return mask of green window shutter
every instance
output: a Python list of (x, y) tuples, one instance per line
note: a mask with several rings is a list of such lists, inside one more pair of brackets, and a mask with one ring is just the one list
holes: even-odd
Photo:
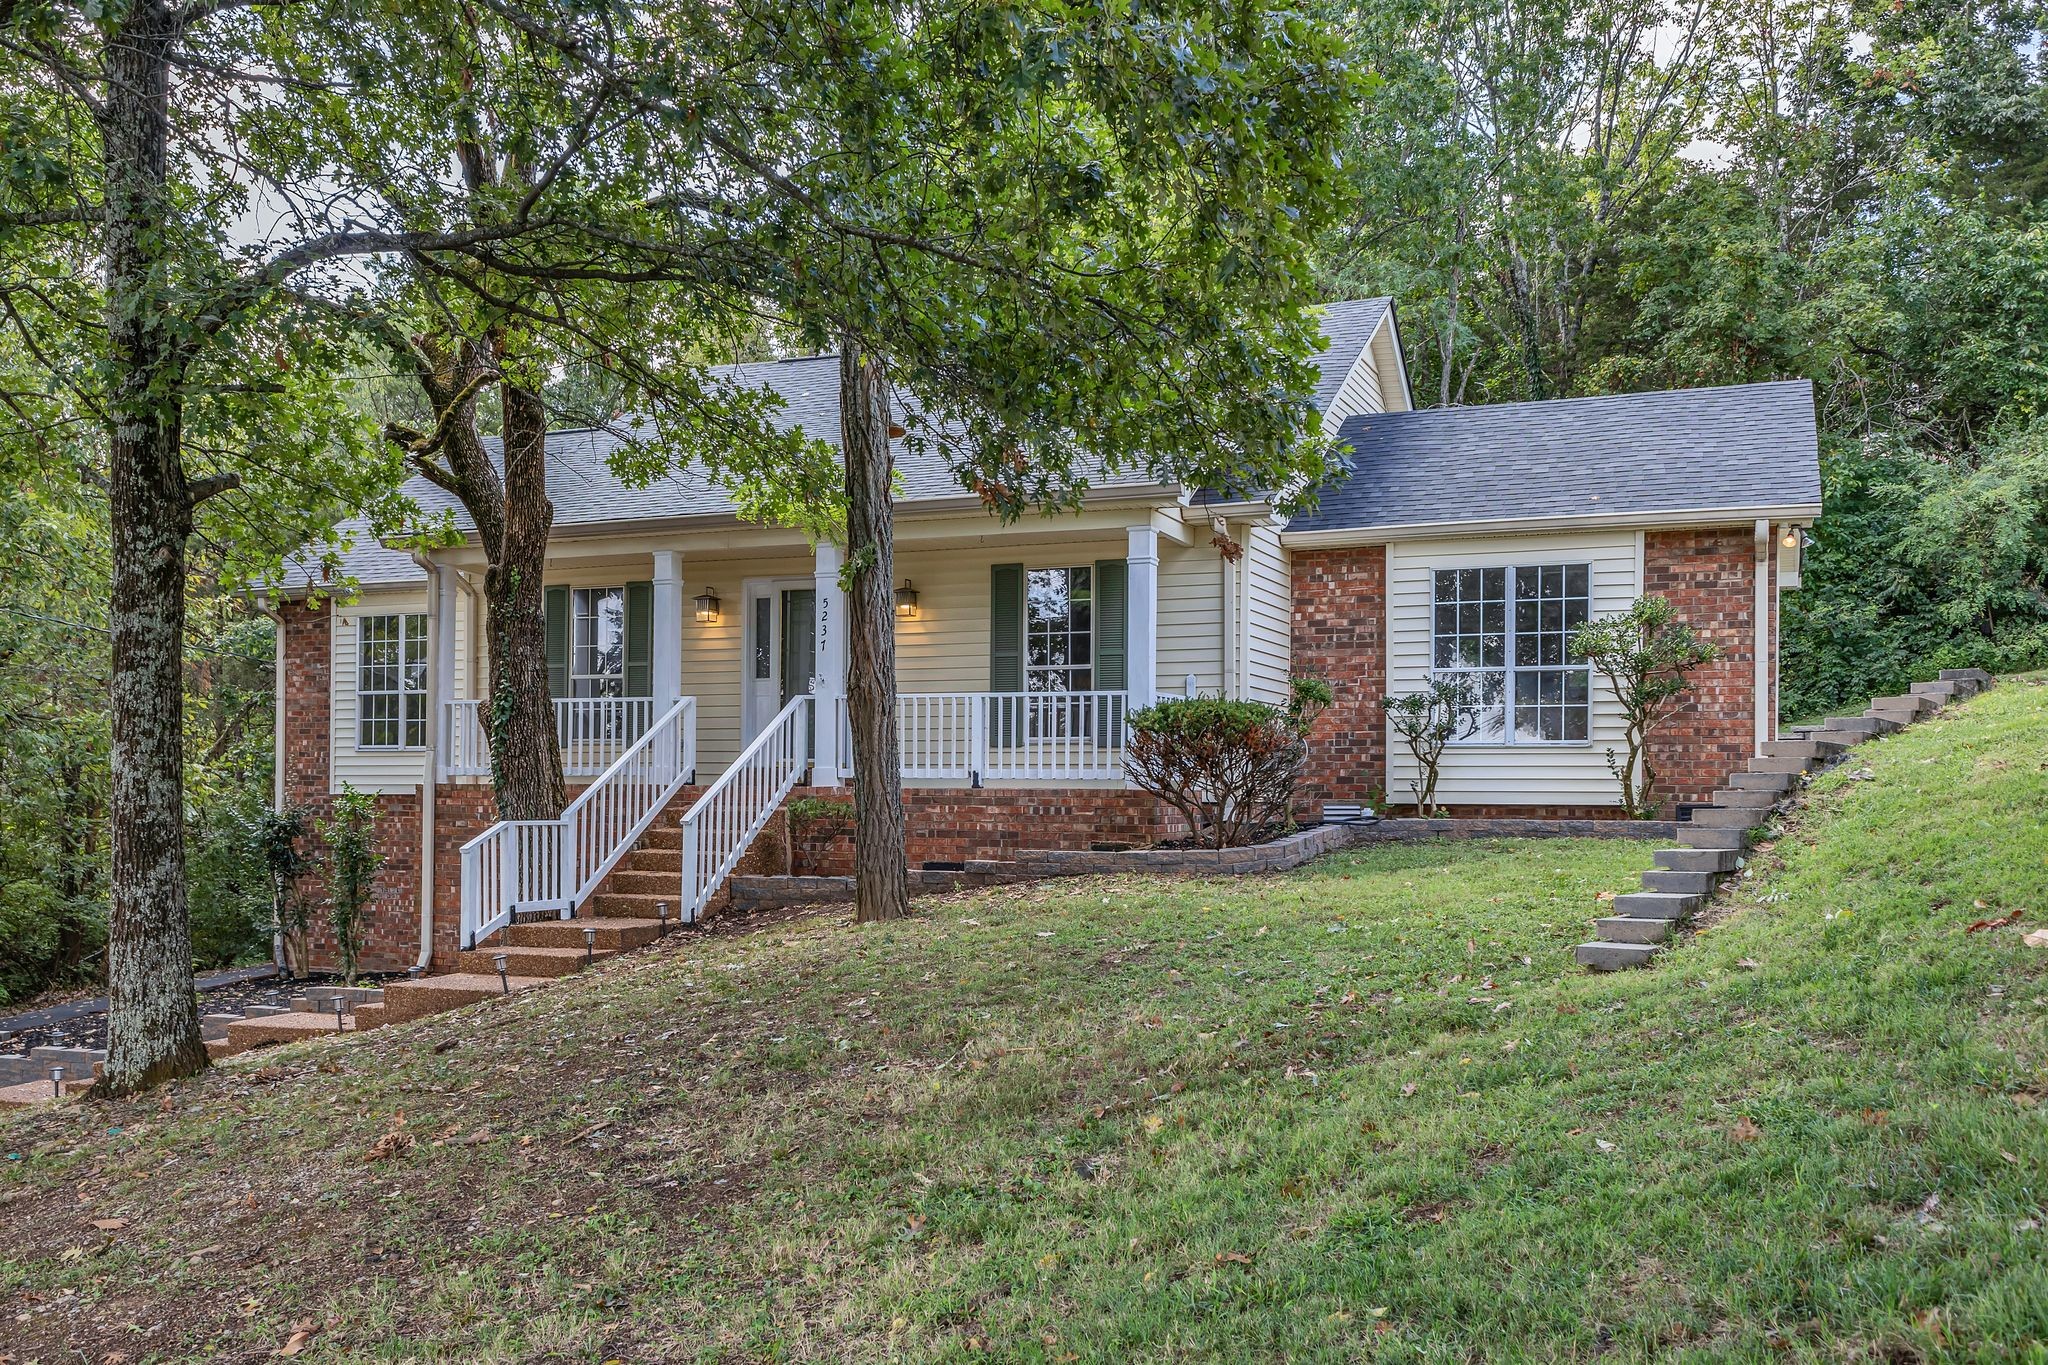
[(1124, 559), (1097, 561), (1094, 567), (1094, 687), (1098, 690), (1120, 691), (1127, 688), (1127, 564)]
[(561, 586), (545, 588), (545, 633), (550, 695), (563, 698), (569, 694), (569, 666), (570, 602), (569, 589)]
[(1003, 694), (1024, 691), (1023, 644), (1024, 571), (1022, 564), (997, 564), (991, 570), (990, 654), (990, 691)]
[(651, 581), (639, 581), (626, 583), (623, 590), (624, 622), (624, 672), (625, 694), (630, 697), (652, 697), (651, 642), (653, 619)]

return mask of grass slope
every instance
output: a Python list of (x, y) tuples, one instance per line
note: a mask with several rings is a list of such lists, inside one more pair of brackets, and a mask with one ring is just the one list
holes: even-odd
[[(2048, 693), (2018, 682), (1879, 745), (1819, 783), (1808, 812), (1763, 855), (1737, 906), (1646, 973), (1586, 977), (1568, 962), (1602, 891), (1625, 888), (1647, 857), (1643, 846), (1608, 841), (1410, 846), (1355, 852), (1273, 880), (1068, 882), (926, 902), (913, 922), (857, 931), (829, 915), (675, 941), (561, 987), (402, 1029), (238, 1060), (157, 1100), (49, 1111), (0, 1123), (0, 1349), (23, 1359), (252, 1357), (309, 1330), (308, 1359), (879, 1359), (1643, 1360), (2043, 1359), (2048, 1320), (2043, 950), (2020, 941), (2048, 918)], [(1966, 924), (2016, 908), (2020, 923), (1971, 935)]]

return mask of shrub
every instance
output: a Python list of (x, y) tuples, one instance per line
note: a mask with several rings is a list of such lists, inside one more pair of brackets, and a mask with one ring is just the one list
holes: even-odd
[(1442, 753), (1450, 742), (1468, 737), (1477, 727), (1479, 721), (1473, 688), (1465, 677), (1432, 678), (1421, 692), (1383, 697), (1382, 705), (1391, 728), (1403, 739), (1416, 763), (1416, 776), (1410, 783), (1418, 818), (1433, 813)]
[(308, 833), (306, 808), (294, 804), (281, 811), (266, 809), (258, 813), (251, 830), (251, 840), (265, 873), (269, 895), (270, 926), (283, 956), (278, 965), (294, 978), (304, 975), (306, 959), (305, 933), (310, 910), (297, 885), (312, 863), (300, 848), (300, 840)]
[(330, 814), (320, 822), (319, 830), (328, 852), (329, 923), (336, 936), (343, 976), (348, 984), (354, 985), (360, 952), (362, 914), (373, 893), (376, 874), (384, 859), (375, 846), (375, 809), (373, 797), (344, 783), (342, 794), (336, 797)]
[(1315, 679), (1296, 679), (1288, 706), (1206, 697), (1164, 700), (1131, 713), (1125, 763), (1132, 781), (1185, 815), (1197, 840), (1217, 849), (1250, 844), (1267, 829), (1287, 824), (1294, 789), (1307, 755), (1306, 734), (1315, 717), (1333, 699), (1329, 684)]
[(1626, 729), (1627, 754), (1625, 761), (1610, 747), (1606, 752), (1608, 766), (1621, 785), (1623, 806), (1631, 818), (1645, 818), (1654, 812), (1650, 797), (1656, 776), (1647, 759), (1646, 741), (1651, 730), (1674, 709), (1678, 698), (1687, 690), (1686, 673), (1721, 656), (1719, 647), (1703, 639), (1691, 626), (1678, 620), (1672, 603), (1659, 595), (1640, 597), (1619, 616), (1583, 623), (1572, 633), (1571, 651), (1589, 660), (1609, 683), (1622, 710)]

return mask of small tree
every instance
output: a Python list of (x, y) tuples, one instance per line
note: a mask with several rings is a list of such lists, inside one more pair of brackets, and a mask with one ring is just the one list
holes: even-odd
[(1188, 820), (1195, 838), (1217, 849), (1250, 844), (1261, 831), (1288, 820), (1294, 788), (1307, 756), (1307, 733), (1315, 717), (1333, 698), (1329, 685), (1319, 679), (1295, 679), (1288, 706), (1206, 697), (1166, 700), (1131, 713), (1125, 763), (1133, 782), (1181, 812)]
[(341, 794), (335, 800), (330, 815), (320, 822), (320, 833), (328, 848), (329, 923), (335, 934), (345, 983), (353, 986), (357, 976), (362, 916), (372, 894), (376, 875), (385, 858), (375, 847), (375, 810), (373, 798), (345, 783)]
[(306, 808), (293, 803), (281, 810), (265, 810), (256, 818), (252, 841), (264, 868), (270, 892), (273, 956), (280, 971), (293, 978), (304, 975), (306, 959), (304, 936), (308, 920), (308, 907), (298, 892), (298, 881), (310, 869), (311, 861), (301, 850), (300, 841), (308, 831)]
[(1721, 648), (1702, 638), (1692, 626), (1679, 620), (1672, 604), (1662, 596), (1648, 595), (1637, 599), (1621, 615), (1580, 625), (1571, 635), (1572, 652), (1589, 660), (1611, 686), (1624, 717), (1627, 749), (1625, 760), (1611, 747), (1606, 752), (1608, 766), (1622, 786), (1622, 803), (1630, 818), (1647, 818), (1654, 809), (1649, 798), (1656, 778), (1647, 758), (1647, 736), (1671, 711), (1688, 686), (1685, 675), (1722, 655)]
[(1435, 802), (1442, 753), (1450, 743), (1470, 736), (1477, 728), (1479, 719), (1474, 692), (1468, 680), (1462, 676), (1432, 678), (1422, 691), (1383, 697), (1382, 705), (1392, 730), (1405, 742), (1416, 764), (1416, 774), (1410, 784), (1418, 817), (1425, 817), (1436, 809)]

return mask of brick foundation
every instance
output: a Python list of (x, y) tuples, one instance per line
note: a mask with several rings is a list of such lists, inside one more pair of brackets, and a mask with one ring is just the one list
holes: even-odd
[(1297, 811), (1312, 814), (1324, 800), (1366, 802), (1383, 797), (1387, 768), (1385, 719), (1380, 700), (1387, 690), (1386, 619), (1386, 559), (1384, 546), (1294, 551), (1293, 555), (1292, 670), (1296, 675), (1323, 678), (1333, 686), (1334, 700), (1311, 732), (1309, 766), (1297, 796)]
[[(1755, 549), (1753, 526), (1648, 533), (1645, 538), (1645, 591), (1671, 600), (1680, 618), (1722, 649), (1721, 658), (1689, 675), (1689, 690), (1676, 711), (1650, 733), (1649, 759), (1657, 779), (1653, 795), (1666, 812), (1674, 802), (1703, 802), (1752, 756), (1755, 737), (1754, 629)], [(1767, 554), (1767, 573), (1775, 574), (1775, 548)], [(1768, 637), (1775, 649), (1776, 624), (1773, 620)], [(1775, 611), (1775, 581), (1771, 582), (1770, 609)], [(1775, 716), (1775, 695), (1768, 714)], [(1775, 657), (1769, 671), (1775, 677)]]
[[(1143, 792), (1103, 788), (907, 788), (905, 792), (907, 861), (913, 869), (929, 861), (958, 862), (980, 859), (1005, 859), (1025, 850), (1087, 850), (1097, 842), (1142, 845), (1183, 836), (1187, 828), (1178, 813)], [(792, 832), (792, 870), (801, 875), (850, 875), (854, 850), (850, 820), (813, 820)], [(850, 802), (850, 791), (813, 789), (796, 794)]]

